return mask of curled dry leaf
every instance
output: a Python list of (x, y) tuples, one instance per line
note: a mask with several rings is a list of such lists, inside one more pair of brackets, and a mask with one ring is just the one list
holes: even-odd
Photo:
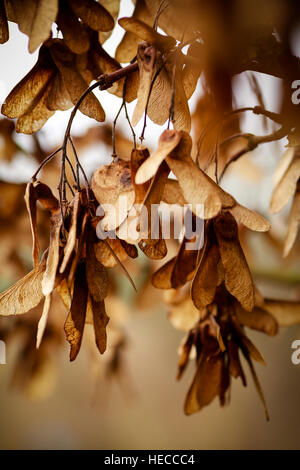
[(130, 169), (128, 163), (122, 160), (117, 160), (108, 165), (105, 165), (97, 169), (93, 174), (91, 187), (98, 202), (103, 208), (105, 215), (101, 222), (101, 226), (102, 230), (113, 230), (120, 226), (125, 219), (134, 202), (135, 195), (131, 179)]
[(229, 292), (237, 299), (246, 310), (251, 311), (254, 306), (254, 287), (250, 271), (242, 249), (239, 242), (237, 225), (233, 217), (228, 213), (224, 213), (216, 218), (214, 221), (214, 226), (218, 242), (222, 262), (225, 272), (225, 285)]
[(39, 304), (43, 297), (42, 286), (42, 280), (46, 267), (46, 253), (38, 265), (24, 277), (8, 289), (0, 294), (0, 314), (5, 316), (10, 315), (23, 314), (30, 310)]

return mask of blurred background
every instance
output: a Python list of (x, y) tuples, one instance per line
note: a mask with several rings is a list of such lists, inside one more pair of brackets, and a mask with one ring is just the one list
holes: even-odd
[[(256, 366), (271, 417), (270, 423), (265, 421), (263, 410), (250, 378), (246, 390), (239, 382), (233, 381), (230, 405), (222, 410), (216, 401), (196, 415), (186, 417), (183, 412), (183, 401), (194, 371), (192, 363), (181, 382), (176, 382), (177, 350), (183, 335), (169, 323), (161, 292), (154, 289), (146, 279), (159, 265), (148, 261), (140, 254), (138, 263), (129, 262), (127, 266), (140, 291), (136, 296), (117, 268), (113, 277), (115, 287), (107, 306), (108, 312), (113, 319), (109, 336), (113, 352), (100, 357), (93, 343), (92, 333), (87, 324), (83, 345), (76, 361), (71, 364), (68, 359), (68, 344), (64, 341), (62, 328), (67, 313), (59, 298), (55, 300), (43, 346), (37, 359), (34, 347), (37, 322), (41, 312), (40, 307), (20, 318), (0, 318), (0, 339), (7, 339), (7, 364), (0, 367), (0, 449), (296, 449), (300, 448), (300, 366), (291, 364), (292, 342), (300, 337), (300, 327), (283, 328), (274, 339), (250, 331), (249, 335), (265, 357), (268, 367)], [(299, 242), (285, 261), (281, 254), (289, 207), (281, 214), (269, 217), (268, 209), (272, 187), (272, 174), (288, 142), (281, 142), (263, 146), (234, 163), (222, 185), (241, 203), (260, 212), (272, 222), (271, 234), (251, 234), (241, 231), (241, 240), (257, 284), (266, 297), (300, 300)], [(15, 133), (12, 124), (4, 118), (0, 124), (0, 290), (4, 290), (31, 269), (31, 235), (23, 197), (25, 186), (41, 159), (60, 145), (70, 112), (57, 112), (34, 137)], [(107, 114), (106, 123), (100, 124), (78, 113), (74, 122), (72, 133), (83, 165), (90, 177), (95, 168), (111, 160), (111, 124), (120, 106), (120, 100), (107, 92), (96, 92)], [(0, 97), (1, 103), (11, 90), (35, 63), (38, 54), (27, 54), (28, 38), (10, 23), (11, 40), (0, 48), (1, 73), (0, 80)], [(266, 109), (277, 111), (280, 103), (279, 80), (257, 73), (256, 78), (262, 86)], [(128, 159), (132, 145), (131, 137), (126, 120), (121, 115), (117, 128), (117, 147), (119, 155)], [(237, 77), (236, 106), (253, 106), (258, 104), (245, 75)], [(246, 114), (241, 123), (243, 130), (261, 134), (265, 132), (261, 118)], [(201, 117), (201, 100), (203, 89), (200, 82), (190, 102), (195, 124)], [(56, 189), (59, 165), (53, 161), (40, 178)], [(148, 121), (145, 144), (154, 149), (162, 129)], [(117, 26), (104, 48), (112, 55), (123, 33)], [(47, 245), (47, 222), (42, 212), (39, 216), (41, 243)], [(130, 14), (133, 7), (130, 1), (122, 3), (121, 16)], [(299, 42), (296, 33), (293, 41), (295, 54)], [(175, 245), (170, 243), (168, 257), (173, 256)], [(128, 107), (130, 116), (136, 103), (131, 103)], [(135, 130), (138, 137), (141, 130), (140, 123)]]

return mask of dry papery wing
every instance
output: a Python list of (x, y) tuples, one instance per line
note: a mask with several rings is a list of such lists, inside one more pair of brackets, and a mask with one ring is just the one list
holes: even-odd
[(171, 259), (154, 273), (151, 280), (154, 287), (158, 288), (159, 289), (172, 289), (172, 287), (171, 278), (174, 267), (176, 261), (176, 257), (174, 257)]
[[(215, 397), (222, 395), (222, 389), (224, 361), (222, 353), (212, 355), (208, 354), (204, 348), (198, 360), (196, 373), (187, 394), (184, 406), (184, 410), (187, 415), (190, 415), (200, 410), (212, 402)], [(216, 348), (218, 347), (218, 342), (214, 341)]]
[(52, 111), (59, 110), (63, 111), (69, 109), (74, 106), (72, 102), (68, 91), (63, 80), (62, 76), (58, 70), (53, 79), (52, 85), (50, 90), (47, 96), (47, 100), (46, 105), (48, 109)]
[(235, 378), (236, 378), (240, 377), (244, 386), (248, 385), (247, 384), (246, 379), (241, 363), (239, 355), (239, 349), (236, 343), (231, 339), (227, 341), (227, 350), (229, 362), (229, 371), (231, 376)]
[(165, 184), (164, 191), (162, 199), (162, 201), (166, 203), (166, 204), (173, 205), (177, 204), (178, 205), (183, 206), (187, 203), (183, 196), (183, 194), (180, 186), (177, 180), (172, 179), (168, 178)]
[(134, 110), (132, 121), (132, 125), (135, 126), (139, 121), (143, 115), (145, 111), (148, 101), (151, 88), (152, 79), (155, 74), (157, 70), (156, 57), (156, 50), (153, 46), (149, 46), (148, 42), (143, 42), (138, 45), (137, 60), (139, 68), (139, 86), (137, 96), (138, 101)]
[(299, 150), (294, 154), (294, 158), (277, 184), (273, 192), (270, 205), (270, 209), (271, 213), (276, 213), (282, 210), (283, 208), (289, 201), (295, 193), (297, 188), (297, 183), (300, 177), (300, 159)]
[(28, 183), (25, 194), (25, 199), (26, 205), (29, 215), (31, 229), (32, 237), (32, 255), (33, 261), (35, 268), (38, 264), (39, 260), (39, 254), (40, 250), (37, 231), (37, 214), (36, 205), (37, 201), (35, 188), (33, 183)]
[[(159, 125), (163, 125), (169, 117), (171, 106), (173, 114), (172, 118), (175, 129), (190, 132), (191, 120), (186, 95), (184, 90), (182, 76), (183, 56), (178, 54), (173, 54), (166, 58), (162, 57), (161, 53), (152, 46), (145, 42), (139, 44), (137, 56), (140, 76), (138, 94), (138, 100), (131, 123), (135, 126), (139, 121), (147, 108), (147, 114), (152, 121)], [(173, 91), (173, 82), (175, 87)]]
[(144, 22), (140, 20), (133, 17), (124, 17), (119, 19), (119, 24), (128, 32), (135, 34), (141, 40), (145, 41), (157, 49), (162, 52), (167, 52), (171, 50), (176, 44), (176, 40), (172, 37), (163, 35), (159, 33), (153, 28)]
[(177, 380), (180, 380), (188, 364), (190, 357), (191, 352), (195, 341), (195, 335), (197, 334), (195, 330), (190, 330), (187, 335), (182, 345), (181, 350), (180, 356), (178, 364)]
[(296, 240), (298, 232), (300, 220), (300, 185), (298, 182), (297, 188), (298, 188), (293, 201), (289, 217), (288, 224), (286, 239), (285, 240), (283, 253), (284, 257), (288, 256)]
[(192, 159), (190, 155), (192, 144), (191, 137), (186, 133), (182, 131), (182, 135), (178, 145), (174, 148), (166, 158), (166, 162), (177, 178), (183, 194), (184, 199), (189, 203), (194, 214), (201, 218), (207, 219), (215, 217), (220, 211), (222, 206), (227, 207), (232, 207), (235, 201), (229, 194), (224, 191), (198, 167)]
[(140, 165), (136, 172), (135, 179), (135, 183), (139, 185), (144, 183), (150, 179), (157, 173), (158, 169), (169, 153), (170, 154), (172, 150), (174, 150), (179, 143), (182, 137), (182, 133), (174, 130), (167, 130), (162, 133), (159, 139), (158, 146), (157, 150), (148, 158)]
[(58, 209), (52, 213), (50, 217), (50, 234), (49, 249), (47, 259), (46, 267), (42, 282), (42, 290), (44, 295), (46, 296), (52, 292), (55, 287), (57, 272), (59, 264), (60, 254), (60, 233), (62, 225), (62, 218), (61, 214), (60, 209)]
[(80, 202), (80, 193), (76, 192), (71, 205), (72, 212), (71, 223), (69, 230), (66, 244), (64, 250), (63, 258), (60, 264), (59, 272), (63, 274), (70, 261), (74, 251), (76, 243), (77, 235), (77, 224), (80, 213), (81, 206)]
[(139, 247), (150, 259), (162, 259), (167, 253), (167, 247), (162, 235), (162, 225), (157, 211), (153, 210), (154, 205), (160, 204), (163, 196), (164, 188), (169, 172), (167, 165), (163, 162), (157, 171), (155, 176), (152, 181), (143, 203), (143, 209), (139, 221), (139, 228), (142, 234), (147, 233), (148, 236), (139, 241)]
[[(89, 83), (93, 79), (98, 79), (103, 74), (109, 74), (121, 68), (120, 63), (115, 58), (111, 57), (99, 43), (97, 32), (87, 28), (87, 31), (89, 35), (90, 43), (89, 51), (85, 54), (77, 55), (76, 60), (78, 70), (82, 75), (85, 80)], [(114, 94), (119, 97), (123, 97), (124, 96), (125, 100), (129, 102), (136, 98), (138, 84), (134, 83), (137, 77), (137, 73), (132, 73), (126, 78), (117, 81), (110, 86), (107, 91)], [(126, 79), (126, 90), (123, 91), (125, 81)]]
[(186, 284), (191, 278), (196, 268), (199, 249), (190, 249), (189, 246), (190, 243), (196, 243), (196, 238), (188, 240), (185, 236), (182, 241), (177, 255), (175, 261), (170, 277), (170, 281), (172, 288), (177, 288)]
[(214, 221), (214, 227), (219, 247), (220, 254), (225, 273), (225, 285), (228, 291), (240, 302), (244, 309), (251, 311), (254, 306), (254, 287), (250, 271), (239, 241), (237, 224), (232, 215), (227, 212), (217, 217)]
[(114, 20), (113, 18), (106, 8), (96, 1), (94, 0), (66, 0), (76, 15), (78, 17), (86, 24), (92, 29), (98, 31), (111, 31), (114, 26)]
[(70, 361), (73, 361), (78, 355), (81, 345), (85, 323), (87, 306), (88, 296), (88, 288), (86, 274), (85, 263), (83, 262), (78, 263), (75, 275), (73, 294), (71, 305), (64, 327), (67, 341), (70, 343)]
[(8, 26), (7, 18), (4, 1), (1, 1), (0, 4), (0, 44), (3, 44), (8, 41), (9, 37), (9, 33)]
[(211, 304), (214, 298), (219, 279), (218, 272), (218, 265), (220, 257), (219, 249), (212, 229), (206, 235), (205, 242), (195, 276), (192, 283), (191, 294), (194, 305), (199, 309)]
[(73, 52), (77, 54), (81, 54), (88, 51), (90, 44), (89, 35), (83, 23), (79, 20), (77, 16), (73, 11), (69, 4), (65, 1), (59, 3), (60, 5), (58, 15), (56, 20), (58, 27), (62, 33), (65, 42), (69, 49)]
[[(17, 132), (22, 132), (31, 133), (39, 129), (50, 116), (52, 112), (47, 109), (46, 104), (47, 96), (50, 91), (50, 85), (55, 73), (55, 67), (46, 47), (42, 46), (39, 52), (38, 60), (36, 64), (30, 71), (13, 89), (7, 97), (2, 105), (1, 112), (6, 116), (10, 118), (18, 118), (16, 126)], [(18, 121), (22, 118), (21, 125)]]
[(36, 347), (38, 350), (40, 346), (44, 335), (47, 324), (48, 318), (49, 313), (51, 305), (51, 293), (45, 297), (45, 299), (42, 314), (38, 324), (37, 333), (36, 343)]
[(93, 323), (95, 335), (95, 339), (98, 350), (102, 354), (105, 352), (107, 344), (107, 335), (106, 328), (109, 321), (109, 317), (106, 313), (104, 300), (97, 301), (91, 296), (90, 300), (93, 317)]
[(261, 353), (260, 352), (252, 342), (246, 335), (241, 325), (238, 320), (235, 316), (231, 316), (231, 321), (234, 331), (235, 335), (234, 335), (237, 340), (239, 346), (242, 350), (243, 354), (247, 353), (249, 356), (258, 362), (263, 365), (266, 365), (265, 361)]
[(260, 398), (263, 405), (266, 419), (269, 420), (269, 416), (264, 396), (263, 392), (256, 373), (252, 362), (251, 357), (264, 365), (265, 365), (264, 360), (259, 352), (250, 340), (246, 336), (243, 332), (237, 321), (233, 318), (234, 327), (237, 334), (238, 344), (249, 366), (250, 370), (255, 386)]
[(235, 312), (238, 320), (242, 325), (250, 328), (256, 330), (260, 331), (271, 336), (277, 335), (278, 331), (278, 324), (274, 316), (267, 311), (260, 307), (256, 306), (254, 308), (251, 312), (244, 310), (239, 304), (235, 304)]
[[(76, 55), (69, 50), (61, 39), (54, 39), (48, 42), (48, 47), (54, 62), (62, 76), (66, 88), (69, 94), (71, 100), (75, 105), (82, 94), (87, 90), (88, 84), (76, 67)], [(105, 121), (105, 113), (100, 103), (94, 94), (90, 93), (84, 100), (80, 106), (79, 109), (82, 113), (100, 122)]]
[(108, 238), (105, 240), (100, 240), (94, 244), (95, 255), (98, 261), (108, 268), (112, 268), (118, 265), (117, 259), (113, 256), (112, 251), (113, 251), (121, 262), (125, 261), (127, 258), (127, 253), (123, 246), (121, 242), (118, 238)]
[(0, 135), (2, 140), (2, 144), (0, 148), (0, 160), (11, 161), (18, 149), (17, 143), (15, 142), (14, 135), (15, 127), (14, 122), (9, 119), (5, 118), (0, 118)]
[(263, 308), (273, 316), (277, 321), (280, 326), (287, 326), (294, 325), (300, 323), (300, 302), (268, 299), (264, 300)]
[(236, 220), (238, 222), (242, 224), (246, 227), (250, 229), (255, 231), (264, 232), (268, 231), (271, 227), (270, 223), (266, 219), (256, 212), (249, 209), (243, 206), (236, 202), (234, 206), (228, 210)]
[[(135, 56), (137, 52), (138, 44), (140, 42), (140, 38), (133, 32), (126, 31), (121, 41), (116, 50), (115, 56), (118, 61), (122, 63), (126, 63), (131, 61)], [(150, 14), (149, 10), (147, 8), (144, 0), (137, 0), (134, 11), (131, 18), (137, 19), (142, 21), (148, 25), (152, 25), (154, 16)]]
[(198, 80), (201, 74), (202, 69), (201, 68), (201, 64), (200, 60), (202, 52), (202, 46), (198, 43), (192, 43), (189, 47), (187, 53), (187, 59), (195, 59), (187, 62), (182, 71), (182, 83), (187, 100), (189, 100), (195, 91), (197, 86)]
[(149, 187), (149, 181), (141, 184), (137, 184), (135, 180), (136, 174), (141, 165), (149, 158), (149, 152), (147, 148), (136, 148), (132, 150), (131, 155), (130, 163), (131, 179), (134, 189), (135, 193), (135, 199), (134, 204), (141, 204), (144, 200), (144, 199)]
[(33, 183), (28, 183), (25, 194), (25, 200), (27, 208), (29, 214), (32, 236), (33, 243), (32, 254), (33, 258), (34, 266), (38, 266), (39, 254), (39, 246), (37, 230), (37, 220), (36, 207), (37, 201), (41, 202), (45, 209), (50, 211), (52, 217), (58, 210), (59, 206), (58, 201), (48, 186), (42, 183), (36, 181)]
[(53, 22), (55, 22), (58, 11), (58, 0), (39, 0), (38, 2), (35, 0), (6, 0), (5, 3), (8, 20), (17, 23), (22, 32), (28, 35), (29, 39), (29, 52), (33, 53), (40, 44), (47, 40), (51, 32)]
[(194, 305), (190, 297), (188, 295), (183, 301), (177, 304), (173, 304), (169, 306), (168, 311), (168, 318), (173, 327), (179, 330), (183, 331), (187, 331), (191, 330), (194, 326), (200, 319), (201, 313)]
[(5, 316), (10, 315), (23, 314), (30, 310), (39, 304), (43, 297), (42, 286), (42, 280), (45, 272), (46, 266), (47, 253), (45, 253), (37, 266), (24, 277), (8, 289), (0, 294), (0, 314)]
[[(101, 0), (101, 4), (110, 14), (113, 18), (115, 23), (119, 15), (120, 5), (120, 1), (122, 0)], [(99, 43), (102, 44), (111, 36), (113, 28), (112, 29), (112, 30), (105, 32), (99, 31), (98, 35)]]
[[(169, 60), (166, 60), (165, 67), (170, 84), (171, 92), (170, 107), (169, 107), (172, 112), (171, 118), (175, 129), (178, 130), (182, 130), (189, 133), (191, 129), (191, 119), (187, 96), (185, 92), (183, 71), (184, 59), (184, 55), (180, 51), (176, 51), (176, 53), (170, 56)], [(151, 111), (151, 106), (149, 109), (149, 114)], [(174, 91), (173, 88), (173, 83), (174, 85)]]
[[(193, 3), (185, 1), (187, 0), (182, 0), (179, 2), (169, 2), (162, 5), (158, 19), (158, 24), (166, 33), (180, 41), (186, 41), (191, 39), (194, 37), (194, 33), (192, 23), (195, 20), (193, 7)], [(150, 13), (155, 17), (160, 8), (161, 0), (144, 0)]]
[(94, 243), (89, 235), (86, 248), (86, 274), (89, 292), (92, 298), (97, 302), (99, 302), (105, 299), (108, 293), (108, 285), (109, 285), (107, 269), (103, 265), (95, 256)]
[(54, 78), (51, 78), (49, 82), (43, 91), (43, 92), (39, 98), (35, 103), (33, 108), (28, 110), (28, 111), (18, 118), (16, 125), (16, 132), (21, 132), (25, 134), (31, 134), (38, 131), (47, 121), (55, 112), (47, 108), (48, 97), (54, 82)]
[(90, 235), (88, 238), (86, 253), (86, 274), (89, 293), (89, 302), (92, 312), (96, 344), (101, 354), (105, 353), (107, 338), (106, 333), (106, 329), (109, 319), (106, 313), (104, 299), (107, 297), (109, 284), (107, 269), (99, 262), (95, 255), (94, 244)]

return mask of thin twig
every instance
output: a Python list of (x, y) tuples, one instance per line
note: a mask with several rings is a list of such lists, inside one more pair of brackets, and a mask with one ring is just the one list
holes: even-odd
[(41, 163), (36, 171), (32, 177), (32, 180), (35, 181), (37, 177), (38, 174), (45, 164), (47, 164), (56, 154), (62, 150), (62, 147), (61, 147), (58, 149), (50, 155), (45, 158), (42, 163)]

